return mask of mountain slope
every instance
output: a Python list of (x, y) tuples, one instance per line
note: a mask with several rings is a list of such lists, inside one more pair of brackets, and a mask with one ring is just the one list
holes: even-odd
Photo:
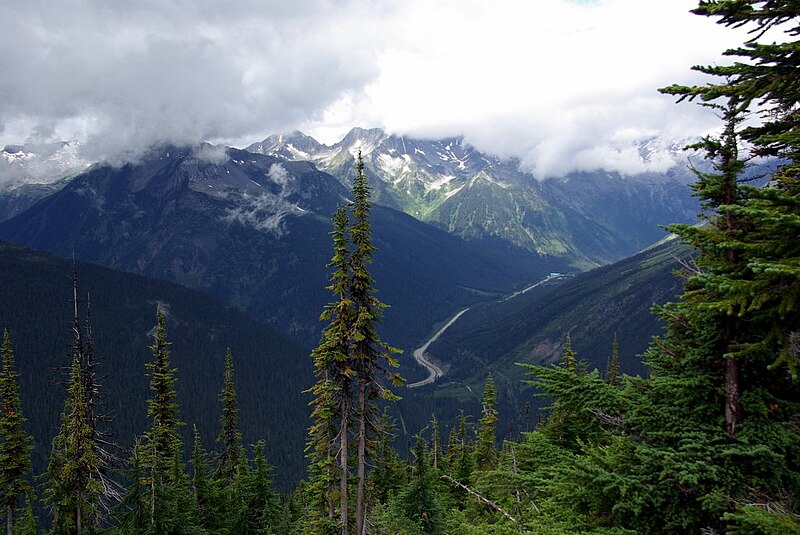
[[(177, 392), (181, 419), (187, 423), (186, 434), (196, 424), (209, 448), (214, 447), (220, 412), (217, 396), (221, 388), (225, 349), (232, 347), (243, 434), (246, 445), (265, 438), (271, 462), (276, 466), (279, 485), (286, 488), (304, 474), (303, 447), (307, 422), (307, 398), (300, 392), (313, 382), (308, 353), (280, 334), (211, 297), (180, 286), (79, 262), (77, 266), (81, 295), (91, 294), (96, 353), (100, 359), (98, 368), (106, 398), (102, 401), (114, 418), (113, 432), (120, 442), (129, 447), (133, 438), (146, 430), (146, 400), (150, 395), (145, 365), (151, 358), (152, 331), (158, 302), (166, 313), (168, 338), (171, 342), (172, 364), (178, 368)], [(0, 242), (0, 329), (7, 328), (14, 344), (28, 430), (33, 434), (36, 470), (44, 470), (50, 440), (57, 430), (65, 393), (59, 382), (65, 379), (63, 371), (69, 364), (72, 262)]]
[[(0, 226), (0, 238), (64, 256), (71, 256), (114, 268), (177, 282), (210, 293), (312, 345), (318, 341), (320, 311), (328, 299), (326, 265), (330, 257), (330, 215), (349, 193), (338, 181), (305, 162), (294, 162), (232, 149), (225, 151), (207, 147), (191, 148), (163, 148), (138, 163), (116, 168), (98, 166), (72, 180), (65, 188)], [(459, 306), (480, 300), (485, 293), (504, 293), (552, 269), (555, 263), (496, 240), (465, 241), (391, 209), (375, 206), (372, 219), (375, 243), (379, 250), (372, 270), (383, 301), (390, 304), (383, 330), (386, 339), (402, 347), (422, 337), (431, 324)]]
[(691, 249), (673, 239), (624, 260), (580, 274), (570, 279), (560, 279), (510, 300), (479, 305), (465, 314), (429, 350), (435, 360), (448, 366), (454, 379), (464, 381), (484, 373), (487, 368), (496, 369), (507, 378), (519, 379), (523, 373), (514, 362), (546, 363), (558, 361), (563, 353), (565, 336), (568, 331), (579, 357), (587, 360), (590, 368), (604, 369), (610, 352), (614, 333), (618, 334), (622, 370), (631, 373), (640, 373), (643, 369), (637, 355), (646, 349), (652, 336), (660, 331), (658, 320), (650, 311), (652, 306), (673, 299), (681, 292), (682, 281), (672, 273), (680, 266), (679, 260), (691, 255)]
[[(689, 222), (695, 220), (697, 205), (686, 185), (693, 177), (683, 166), (664, 173), (646, 173), (631, 177), (600, 171), (589, 173), (573, 173), (561, 179), (538, 180), (530, 174), (520, 170), (520, 161), (513, 159), (502, 159), (481, 153), (460, 139), (424, 140), (388, 135), (379, 129), (364, 130), (355, 128), (338, 143), (328, 147), (299, 132), (272, 136), (247, 148), (252, 152), (275, 155), (298, 161), (311, 161), (319, 168), (336, 176), (345, 185), (352, 175), (354, 155), (361, 151), (379, 201), (456, 234), (472, 239), (491, 236), (549, 257), (565, 259), (580, 268), (592, 267), (622, 258), (662, 238), (664, 234), (659, 225), (676, 221)], [(643, 162), (659, 157), (664, 150), (674, 155), (678, 147), (656, 148), (644, 142), (640, 151)]]

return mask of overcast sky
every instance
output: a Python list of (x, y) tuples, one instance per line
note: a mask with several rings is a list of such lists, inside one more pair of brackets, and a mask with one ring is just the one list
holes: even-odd
[(477, 148), (500, 155), (520, 157), (526, 167), (539, 176), (556, 176), (574, 169), (603, 168), (631, 173), (644, 169), (630, 143), (643, 138), (678, 139), (703, 134), (718, 124), (709, 111), (657, 94), (657, 88), (673, 82), (689, 83), (705, 81), (689, 71), (690, 65), (725, 62), (719, 53), (742, 42), (741, 35), (687, 12), (698, 3), (693, 0), (166, 0), (4, 0), (0, 20), (0, 144), (79, 139), (90, 159), (112, 158), (162, 142), (193, 143), (205, 140), (241, 146), (275, 133), (299, 129), (331, 144), (354, 126), (382, 127), (393, 133), (423, 137), (462, 135)]

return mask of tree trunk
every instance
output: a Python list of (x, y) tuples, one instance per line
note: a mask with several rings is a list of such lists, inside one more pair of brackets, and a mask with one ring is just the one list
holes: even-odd
[(82, 517), (80, 507), (78, 507), (76, 513), (76, 531), (77, 535), (82, 535)]
[(739, 363), (737, 359), (726, 359), (725, 372), (725, 418), (726, 432), (728, 436), (728, 440), (732, 442), (735, 440), (742, 414), (742, 410), (740, 402), (739, 367)]
[(340, 513), (341, 535), (349, 535), (348, 522), (348, 440), (347, 436), (349, 424), (347, 415), (350, 408), (345, 403), (342, 412), (341, 428), (340, 433), (340, 468), (341, 472), (340, 487)]
[(363, 535), (364, 503), (365, 475), (366, 439), (366, 431), (367, 405), (366, 393), (367, 385), (365, 380), (359, 381), (359, 423), (358, 446), (357, 473), (358, 480), (357, 486), (355, 518), (356, 526), (356, 535)]
[(7, 535), (13, 535), (13, 507), (10, 505), (8, 505), (7, 512), (6, 527), (6, 531)]

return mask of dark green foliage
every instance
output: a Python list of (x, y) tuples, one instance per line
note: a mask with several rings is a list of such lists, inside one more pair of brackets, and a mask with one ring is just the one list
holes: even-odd
[(28, 480), (31, 470), (31, 438), (26, 432), (23, 426), (25, 419), (23, 415), (14, 355), (8, 331), (4, 329), (0, 351), (2, 358), (2, 369), (0, 369), (0, 447), (0, 507), (0, 511), (6, 518), (6, 533), (13, 529), (15, 513), (21, 502), (21, 498), (32, 498), (33, 489)]
[(32, 506), (30, 500), (28, 500), (23, 508), (19, 509), (17, 513), (18, 520), (14, 530), (15, 535), (35, 535), (39, 532), (38, 527), (38, 522)]
[(475, 447), (475, 459), (476, 465), (479, 469), (486, 470), (493, 468), (497, 460), (496, 441), (496, 431), (495, 427), (497, 419), (497, 411), (495, 407), (497, 394), (491, 373), (487, 378), (483, 394), (483, 409), (481, 418), (478, 425), (478, 432)]
[(103, 488), (98, 477), (101, 463), (97, 456), (88, 418), (83, 363), (83, 351), (77, 317), (77, 300), (74, 294), (75, 317), (73, 324), (74, 337), (68, 381), (61, 426), (51, 445), (51, 459), (48, 468), (48, 480), (45, 487), (45, 501), (53, 512), (53, 531), (57, 533), (82, 533), (93, 528), (99, 514), (100, 500)]
[[(800, 357), (797, 347), (797, 326), (800, 321), (800, 278), (796, 259), (800, 254), (796, 238), (800, 223), (800, 143), (796, 108), (800, 99), (796, 78), (800, 7), (795, 2), (772, 0), (768, 1), (702, 1), (694, 13), (718, 18), (721, 25), (747, 28), (753, 36), (743, 46), (724, 52), (741, 60), (731, 65), (693, 67), (698, 71), (722, 79), (715, 83), (692, 87), (673, 85), (661, 91), (720, 107), (719, 99), (744, 111), (758, 102), (762, 121), (743, 129), (740, 136), (752, 143), (755, 154), (781, 157), (784, 162), (771, 177), (769, 188), (742, 187), (744, 199), (731, 202), (718, 196), (710, 198), (724, 219), (734, 219), (745, 222), (747, 226), (728, 238), (725, 248), (738, 254), (742, 268), (727, 274), (722, 283), (714, 285), (727, 307), (727, 313), (748, 320), (751, 330), (762, 328), (759, 340), (746, 340), (737, 351), (741, 356), (761, 351), (776, 353), (773, 366), (786, 366), (794, 376)], [(734, 166), (737, 162), (725, 156), (730, 153), (730, 134), (717, 146), (704, 147), (712, 158), (720, 156)], [(780, 40), (765, 44), (758, 42), (769, 32), (781, 32)], [(722, 167), (721, 174), (729, 176), (737, 170)], [(709, 192), (702, 182), (698, 186)]]
[(144, 500), (148, 504), (149, 512), (146, 523), (147, 529), (159, 533), (196, 533), (200, 529), (195, 496), (190, 491), (182, 460), (182, 440), (178, 428), (183, 425), (178, 416), (175, 369), (171, 367), (169, 345), (166, 336), (165, 319), (162, 311), (158, 309), (153, 343), (150, 347), (153, 360), (147, 364), (150, 378), (151, 397), (147, 403), (147, 414), (151, 421), (150, 429), (145, 433), (141, 448), (141, 463), (145, 477)]
[(145, 488), (147, 481), (143, 464), (142, 451), (139, 441), (136, 441), (132, 449), (130, 467), (125, 473), (129, 481), (127, 492), (115, 510), (119, 523), (119, 529), (121, 533), (132, 534), (145, 532), (149, 521), (149, 504), (146, 499)]
[(576, 359), (576, 355), (572, 347), (571, 337), (568, 331), (566, 335), (565, 347), (564, 352), (562, 356), (561, 363), (565, 370), (576, 373), (577, 369)]
[(421, 533), (430, 534), (443, 533), (444, 514), (437, 482), (437, 470), (431, 467), (428, 455), (428, 447), (424, 440), (418, 439), (414, 448), (415, 459), (409, 485), (398, 495), (398, 505), (404, 516), (414, 524), (418, 526)]
[(395, 496), (407, 481), (407, 466), (393, 446), (393, 443), (397, 437), (395, 422), (389, 415), (387, 410), (383, 411), (381, 427), (382, 433), (376, 438), (374, 447), (373, 466), (369, 474), (368, 487), (371, 491), (372, 497), (376, 503), (386, 503), (390, 497)]
[[(96, 369), (104, 394), (101, 411), (114, 415), (106, 430), (129, 452), (135, 438), (150, 426), (145, 413), (149, 380), (143, 372), (152, 338), (154, 304), (160, 302), (169, 308), (167, 319), (172, 348), (171, 361), (178, 370), (177, 402), (181, 405), (181, 417), (197, 425), (202, 437), (213, 439), (204, 445), (210, 449), (219, 431), (220, 407), (218, 395), (222, 389), (224, 356), (229, 345), (235, 357), (237, 399), (243, 443), (254, 443), (260, 438), (267, 439), (267, 453), (276, 465), (275, 484), (285, 492), (294, 486), (305, 471), (303, 448), (307, 419), (306, 400), (301, 392), (312, 369), (305, 350), (270, 328), (204, 294), (166, 282), (118, 272), (78, 262), (83, 290), (92, 294), (92, 322), (95, 335), (94, 354), (101, 356)], [(63, 326), (72, 323), (72, 309), (68, 300), (72, 263), (33, 251), (0, 243), (0, 301), (25, 305), (0, 307), (0, 329), (4, 324), (14, 337), (17, 362), (27, 431), (33, 436), (32, 460), (35, 473), (42, 473), (48, 465), (51, 438), (59, 425), (65, 397), (54, 386), (64, 379), (56, 370), (64, 369), (64, 349), (71, 340)], [(183, 441), (191, 445), (191, 426), (183, 426)], [(281, 370), (283, 380), (275, 381), (275, 370)]]
[(279, 527), (287, 525), (286, 512), (272, 484), (272, 469), (267, 460), (264, 453), (264, 442), (259, 442), (254, 447), (253, 469), (245, 461), (240, 468), (234, 486), (234, 493), (231, 497), (231, 507), (227, 512), (235, 512), (236, 521), (229, 527), (230, 533), (240, 533), (248, 535), (265, 535), (279, 532)]
[(339, 208), (334, 215), (334, 226), (332, 232), (334, 253), (329, 266), (334, 269), (329, 288), (336, 300), (328, 304), (319, 318), (327, 322), (320, 344), (311, 354), (314, 364), (315, 384), (307, 391), (315, 396), (311, 402), (312, 410), (312, 425), (309, 429), (306, 451), (310, 461), (311, 484), (309, 488), (315, 508), (312, 512), (312, 522), (328, 525), (334, 520), (334, 493), (338, 481), (340, 509), (340, 522), (346, 525), (348, 485), (348, 436), (353, 407), (351, 387), (352, 379), (355, 374), (349, 354), (350, 334), (355, 311), (349, 295), (349, 276), (348, 269), (350, 254), (348, 250), (346, 232), (348, 217), (345, 208)]
[(218, 473), (223, 479), (231, 481), (235, 475), (243, 452), (241, 443), (242, 437), (238, 427), (239, 421), (239, 415), (233, 373), (233, 357), (229, 347), (226, 351), (223, 388), (219, 395), (219, 399), (222, 405), (222, 413), (220, 421), (221, 429), (217, 440), (222, 446), (218, 461)]
[(177, 395), (175, 387), (177, 381), (175, 369), (171, 367), (169, 347), (171, 344), (166, 339), (165, 317), (159, 308), (156, 314), (156, 322), (154, 340), (150, 348), (152, 352), (152, 361), (146, 365), (149, 372), (151, 397), (147, 403), (147, 414), (151, 421), (150, 430), (146, 433), (143, 445), (143, 455), (151, 472), (151, 477), (157, 480), (172, 479), (171, 471), (175, 462), (182, 455), (182, 440), (178, 430), (183, 424), (178, 418), (178, 406), (175, 400)]
[(383, 375), (393, 386), (402, 386), (404, 379), (391, 369), (400, 366), (395, 356), (401, 351), (382, 341), (376, 328), (383, 318), (382, 310), (388, 307), (377, 298), (373, 278), (369, 269), (376, 248), (372, 243), (370, 188), (365, 173), (360, 151), (357, 160), (357, 173), (352, 190), (353, 201), (351, 206), (353, 221), (348, 230), (352, 247), (347, 268), (348, 279), (347, 284), (348, 295), (352, 300), (354, 315), (349, 333), (349, 350), (355, 372), (355, 380), (358, 388), (356, 417), (358, 425), (357, 438), (357, 482), (355, 512), (355, 523), (356, 533), (362, 533), (366, 510), (366, 470), (367, 458), (375, 456), (371, 444), (373, 437), (383, 433), (374, 400), (378, 399), (394, 401), (398, 399), (381, 380)]
[(607, 383), (613, 386), (619, 386), (620, 379), (619, 360), (619, 346), (616, 333), (615, 333), (612, 345), (612, 352), (606, 368), (606, 379)]
[(199, 526), (208, 531), (214, 532), (223, 528), (226, 517), (224, 508), (225, 502), (220, 491), (220, 484), (224, 485), (230, 482), (224, 480), (220, 481), (210, 478), (208, 472), (208, 456), (203, 448), (200, 437), (196, 427), (193, 428), (194, 439), (190, 464), (192, 468), (191, 486), (194, 496)]

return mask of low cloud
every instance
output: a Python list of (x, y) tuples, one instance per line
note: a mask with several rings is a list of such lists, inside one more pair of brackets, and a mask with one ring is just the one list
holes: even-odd
[(283, 166), (279, 163), (275, 163), (270, 166), (268, 173), (268, 177), (274, 182), (284, 188), (289, 184), (291, 177)]
[(122, 2), (87, 0), (54, 3), (44, 0), (11, 1), (4, 4), (4, 15), (0, 20), (0, 96), (0, 144), (81, 139), (83, 155), (92, 160), (111, 159), (120, 154), (135, 155), (159, 143), (192, 144), (208, 140), (244, 138), (266, 131), (281, 131), (314, 118), (345, 92), (360, 89), (377, 75), (370, 28), (360, 23), (378, 17), (380, 10), (354, 2), (305, 1), (285, 2), (248, 0), (229, 5), (210, 0)]
[(223, 145), (214, 145), (207, 143), (203, 143), (192, 152), (193, 156), (205, 162), (213, 164), (221, 164), (225, 162), (229, 159), (227, 152), (227, 148)]
[(81, 140), (81, 158), (123, 162), (160, 143), (195, 145), (203, 141), (243, 146), (270, 133), (301, 129), (329, 143), (354, 126), (381, 126), (393, 133), (430, 137), (461, 135), (482, 151), (521, 158), (525, 167), (540, 177), (557, 176), (571, 170), (603, 167), (627, 173), (668, 165), (667, 161), (642, 161), (634, 148), (641, 138), (680, 139), (703, 134), (718, 124), (713, 115), (692, 105), (675, 106), (672, 98), (659, 95), (655, 89), (673, 82), (703, 82), (688, 66), (721, 61), (721, 51), (741, 42), (740, 34), (688, 13), (697, 0), (622, 0), (523, 2), (516, 0), (371, 1), (345, 0), (239, 0), (235, 2), (158, 0), (140, 2), (9, 0), (0, 19), (0, 96), (0, 144)]

